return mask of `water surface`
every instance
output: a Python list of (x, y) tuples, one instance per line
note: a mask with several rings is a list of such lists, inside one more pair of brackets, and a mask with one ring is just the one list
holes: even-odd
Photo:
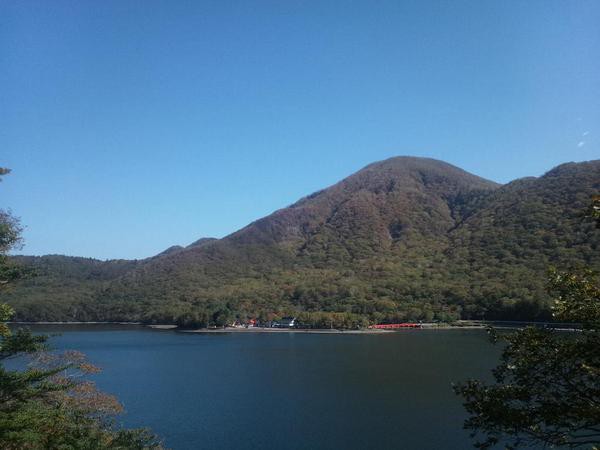
[(50, 342), (56, 349), (76, 349), (85, 352), (91, 361), (104, 369), (95, 379), (101, 389), (117, 396), (128, 411), (120, 418), (127, 427), (148, 426), (163, 437), (166, 445), (175, 450), (239, 448), (281, 449), (357, 449), (380, 448), (424, 449), (463, 449), (472, 447), (467, 433), (461, 429), (465, 415), (459, 398), (452, 393), (451, 382), (472, 377), (489, 378), (489, 371), (496, 363), (499, 349), (489, 344), (484, 332), (476, 330), (408, 330), (392, 334), (372, 335), (254, 334), (188, 334), (129, 326), (66, 326), (35, 326), (35, 332), (62, 332)]

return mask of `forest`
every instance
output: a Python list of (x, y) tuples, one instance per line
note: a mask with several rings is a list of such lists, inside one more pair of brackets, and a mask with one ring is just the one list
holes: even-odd
[(11, 257), (12, 264), (24, 267), (33, 275), (20, 280), (4, 298), (17, 310), (16, 321), (132, 321), (148, 323), (173, 323), (183, 327), (216, 326), (251, 319), (267, 321), (291, 314), (307, 327), (355, 328), (377, 323), (419, 320), (449, 322), (459, 319), (514, 320), (551, 320), (550, 297), (545, 288), (548, 269), (555, 267), (569, 271), (584, 267), (600, 270), (600, 240), (592, 222), (585, 219), (581, 213), (600, 190), (600, 161), (562, 164), (538, 178), (530, 177), (499, 185), (440, 161), (421, 158), (399, 157), (370, 165), (335, 185), (304, 198), (222, 239), (202, 239), (186, 247), (173, 247), (154, 257), (141, 260), (98, 260), (57, 255)]

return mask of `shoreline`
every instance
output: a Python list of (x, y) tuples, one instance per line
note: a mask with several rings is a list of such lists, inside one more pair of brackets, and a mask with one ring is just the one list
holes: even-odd
[(295, 328), (240, 327), (212, 328), (182, 329), (173, 324), (146, 324), (139, 322), (112, 322), (90, 321), (86, 322), (80, 321), (58, 321), (54, 322), (48, 321), (33, 322), (25, 321), (8, 322), (9, 325), (58, 326), (79, 326), (110, 325), (137, 326), (154, 330), (163, 331), (171, 331), (181, 333), (203, 334), (244, 333), (289, 333), (312, 334), (337, 334), (370, 335), (377, 335), (420, 330), (462, 330), (484, 329), (487, 327), (480, 325), (470, 325), (458, 326), (448, 325), (442, 326), (425, 324), (419, 328), (385, 329), (366, 328), (358, 329), (317, 329)]
[(387, 329), (376, 329), (372, 328), (354, 329), (315, 329), (293, 328), (240, 327), (212, 328), (186, 329), (180, 329), (177, 325), (171, 324), (144, 324), (140, 322), (76, 321), (41, 321), (37, 322), (23, 321), (7, 322), (11, 325), (75, 325), (123, 325), (125, 326), (130, 325), (143, 327), (161, 331), (172, 331), (180, 333), (191, 333), (195, 334), (202, 333), (212, 334), (235, 333), (292, 333), (315, 334), (351, 334), (358, 335), (362, 334), (377, 335), (420, 330), (458, 330), (485, 329), (486, 327), (482, 325), (464, 325), (460, 326), (446, 325), (442, 326), (425, 324), (419, 328)]
[(129, 322), (107, 321), (10, 321), (6, 324), (23, 325), (141, 325), (145, 325), (141, 322)]
[[(424, 324), (424, 326), (417, 328), (385, 329), (368, 328), (358, 329), (314, 329), (292, 328), (269, 328), (263, 327), (237, 328), (233, 327), (221, 328), (180, 329), (175, 329), (175, 331), (183, 333), (295, 333), (318, 334), (387, 334), (411, 331), (428, 330), (485, 330), (487, 326), (481, 325), (471, 325), (455, 326), (449, 325), (441, 326)], [(151, 325), (152, 328), (159, 329), (174, 329), (169, 325)]]
[(242, 328), (236, 328), (232, 327), (230, 328), (205, 329), (176, 330), (174, 331), (181, 333), (189, 333), (200, 334), (204, 333), (211, 334), (236, 333), (255, 333), (292, 333), (315, 334), (385, 334), (394, 333), (394, 330), (361, 329), (357, 330), (324, 329), (306, 329), (284, 328), (264, 328), (260, 327)]
[[(450, 324), (441, 325), (430, 323), (425, 323), (419, 328), (383, 329), (366, 328), (360, 329), (314, 329), (292, 328), (241, 327), (182, 329), (173, 324), (145, 324), (141, 322), (91, 321), (58, 321), (54, 322), (48, 321), (33, 322), (25, 321), (15, 321), (6, 323), (10, 325), (88, 325), (113, 325), (136, 326), (162, 331), (172, 331), (182, 333), (204, 333), (211, 334), (234, 333), (293, 333), (316, 334), (367, 334), (371, 335), (396, 333), (401, 332), (423, 330), (484, 330), (490, 327), (500, 330), (515, 330), (524, 328), (533, 324), (529, 323), (505, 325), (499, 324), (480, 324), (474, 323), (454, 325)], [(556, 331), (579, 331), (577, 327), (571, 328), (558, 326), (550, 328)]]

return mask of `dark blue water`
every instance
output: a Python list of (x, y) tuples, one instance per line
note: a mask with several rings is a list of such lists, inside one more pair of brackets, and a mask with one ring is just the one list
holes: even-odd
[(50, 341), (56, 349), (76, 349), (85, 352), (91, 361), (104, 369), (95, 379), (102, 390), (116, 395), (128, 411), (120, 419), (129, 427), (147, 426), (164, 438), (166, 446), (175, 450), (236, 448), (243, 449), (340, 449), (396, 448), (409, 449), (465, 449), (471, 446), (468, 434), (461, 429), (465, 416), (460, 400), (451, 390), (451, 382), (472, 377), (489, 377), (489, 371), (496, 363), (499, 349), (488, 344), (485, 333), (478, 331), (437, 331), (415, 330), (382, 335), (240, 334), (188, 334), (131, 327), (62, 326), (41, 328), (36, 327), (35, 331), (64, 333)]

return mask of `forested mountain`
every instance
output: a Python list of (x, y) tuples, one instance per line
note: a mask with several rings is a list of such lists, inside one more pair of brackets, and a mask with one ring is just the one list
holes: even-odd
[(485, 318), (535, 319), (548, 317), (548, 297), (544, 291), (546, 269), (551, 265), (566, 268), (583, 264), (600, 270), (599, 234), (579, 214), (589, 203), (591, 195), (600, 191), (600, 161), (564, 164), (537, 178), (525, 178), (501, 186), (443, 162), (424, 158), (398, 157), (370, 165), (333, 186), (310, 195), (222, 239), (202, 239), (187, 247), (173, 247), (154, 257), (139, 261), (99, 261), (55, 256), (14, 258), (35, 269), (40, 275), (24, 281), (8, 296), (23, 320), (132, 320), (176, 322), (185, 325), (225, 322), (237, 316), (243, 318), (302, 313), (303, 320), (316, 324), (324, 322), (345, 326), (390, 320)]

